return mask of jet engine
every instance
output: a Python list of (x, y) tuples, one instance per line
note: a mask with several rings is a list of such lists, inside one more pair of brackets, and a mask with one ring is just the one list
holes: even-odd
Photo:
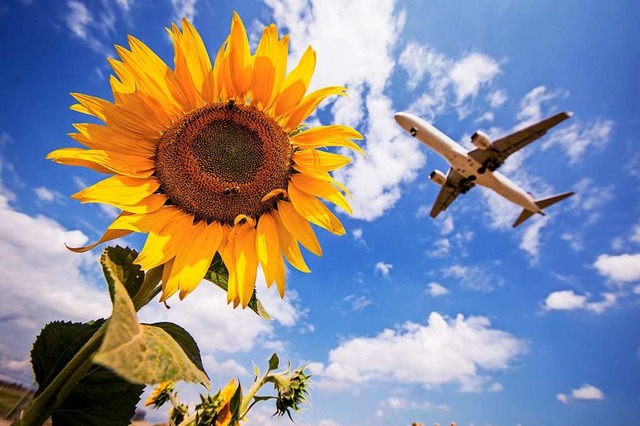
[(429, 177), (431, 181), (440, 186), (443, 186), (446, 182), (446, 178), (445, 174), (441, 171), (436, 169), (430, 173)]
[(474, 145), (478, 148), (482, 150), (485, 150), (489, 148), (491, 144), (491, 141), (488, 135), (481, 131), (477, 131), (471, 136), (471, 140)]

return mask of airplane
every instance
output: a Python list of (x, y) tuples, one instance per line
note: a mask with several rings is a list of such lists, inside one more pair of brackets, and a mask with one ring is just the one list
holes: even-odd
[(470, 138), (476, 149), (469, 151), (430, 124), (416, 116), (405, 112), (395, 113), (395, 120), (401, 127), (447, 160), (450, 165), (449, 172), (445, 175), (441, 170), (434, 170), (429, 176), (430, 180), (442, 187), (430, 212), (430, 217), (435, 218), (451, 204), (460, 194), (464, 194), (477, 184), (491, 189), (509, 201), (523, 208), (522, 212), (513, 224), (514, 229), (535, 214), (545, 215), (544, 209), (573, 195), (575, 192), (567, 192), (536, 200), (531, 194), (525, 191), (504, 175), (496, 171), (509, 156), (544, 135), (550, 129), (572, 116), (571, 112), (561, 112), (516, 132), (493, 141), (482, 131), (475, 132)]

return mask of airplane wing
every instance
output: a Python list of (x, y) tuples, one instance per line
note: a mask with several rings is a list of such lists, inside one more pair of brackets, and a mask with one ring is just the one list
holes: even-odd
[(545, 135), (548, 130), (572, 116), (570, 112), (562, 112), (539, 122), (495, 141), (486, 150), (478, 149), (469, 152), (469, 156), (473, 158), (480, 163), (492, 171), (496, 169), (512, 154), (518, 151), (527, 145)]
[(459, 194), (466, 192), (475, 185), (470, 181), (469, 181), (452, 168), (450, 168), (448, 173), (446, 182), (441, 188), (430, 213), (431, 218), (436, 218), (440, 212), (447, 209), (450, 204), (456, 199)]

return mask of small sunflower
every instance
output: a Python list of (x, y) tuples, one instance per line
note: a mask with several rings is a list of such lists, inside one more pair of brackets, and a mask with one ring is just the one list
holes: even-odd
[(135, 262), (147, 270), (164, 264), (162, 301), (178, 292), (182, 299), (200, 283), (217, 251), (229, 270), (228, 302), (246, 307), (254, 290), (258, 264), (262, 267), (268, 287), (275, 283), (282, 298), (285, 292), (285, 268), (283, 257), (299, 271), (310, 272), (302, 256), (299, 244), (320, 257), (322, 250), (309, 222), (340, 236), (346, 232), (340, 222), (318, 197), (329, 201), (351, 213), (344, 186), (333, 179), (331, 172), (350, 163), (348, 157), (317, 148), (344, 147), (363, 152), (352, 140), (363, 138), (355, 129), (337, 124), (307, 128), (301, 124), (327, 96), (344, 95), (344, 87), (328, 87), (306, 94), (315, 66), (316, 52), (309, 46), (296, 66), (286, 75), (289, 35), (279, 37), (275, 24), (265, 28), (255, 52), (251, 53), (245, 28), (238, 14), (234, 12), (229, 36), (218, 51), (213, 67), (201, 37), (189, 21), (183, 18), (181, 31), (175, 24), (168, 31), (173, 41), (175, 70), (168, 67), (153, 51), (136, 38), (128, 36), (130, 48), (115, 46), (120, 59), (108, 59), (115, 73), (110, 79), (114, 102), (82, 94), (72, 94), (78, 103), (70, 108), (97, 118), (105, 124), (80, 123), (71, 137), (89, 149), (69, 148), (56, 150), (46, 157), (62, 164), (83, 166), (111, 176), (71, 196), (83, 203), (105, 203), (123, 210), (96, 243), (71, 250), (82, 252), (133, 232), (148, 233), (147, 241)]

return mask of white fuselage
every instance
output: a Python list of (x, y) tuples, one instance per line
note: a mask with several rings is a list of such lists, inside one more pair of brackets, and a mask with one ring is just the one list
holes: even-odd
[(452, 168), (465, 178), (475, 176), (473, 183), (489, 188), (511, 202), (535, 213), (543, 212), (535, 203), (533, 197), (505, 176), (498, 172), (487, 170), (482, 173), (478, 172), (482, 165), (468, 155), (468, 151), (436, 128), (420, 118), (409, 113), (397, 113), (394, 118), (402, 128), (413, 135), (422, 142), (444, 158)]

